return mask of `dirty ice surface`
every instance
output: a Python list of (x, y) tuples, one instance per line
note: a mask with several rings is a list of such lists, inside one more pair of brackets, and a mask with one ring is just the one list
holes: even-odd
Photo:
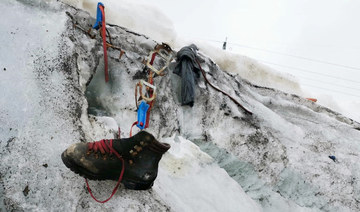
[[(158, 138), (173, 145), (160, 162), (159, 175), (150, 191), (131, 191), (121, 188), (110, 202), (104, 205), (99, 205), (92, 200), (84, 187), (84, 180), (70, 171), (63, 165), (60, 156), (61, 152), (70, 145), (84, 138), (83, 132), (99, 139), (105, 136), (113, 136), (110, 132), (116, 132), (119, 119), (131, 124), (136, 118), (135, 112), (123, 112), (120, 118), (116, 112), (113, 117), (90, 117), (88, 121), (94, 125), (86, 129), (77, 115), (85, 110), (86, 104), (77, 73), (68, 73), (69, 65), (65, 59), (73, 56), (71, 39), (61, 36), (66, 29), (65, 24), (67, 17), (57, 2), (43, 7), (30, 3), (39, 1), (24, 1), (2, 0), (0, 6), (6, 19), (0, 19), (0, 37), (2, 45), (0, 49), (0, 141), (0, 209), (8, 208), (27, 211), (183, 211), (262, 211), (299, 211), (318, 210), (328, 204), (324, 198), (311, 198), (318, 195), (326, 197), (328, 193), (346, 200), (345, 204), (339, 203), (341, 211), (351, 211), (342, 205), (351, 205), (353, 199), (360, 200), (358, 154), (359, 133), (353, 129), (339, 116), (330, 116), (326, 110), (315, 111), (308, 106), (296, 104), (273, 92), (260, 94), (248, 88), (244, 88), (250, 95), (245, 97), (256, 111), (262, 127), (269, 131), (260, 133), (273, 133), (274, 146), (265, 146), (269, 152), (268, 157), (274, 160), (269, 170), (280, 170), (282, 165), (281, 155), (288, 156), (289, 166), (277, 176), (277, 182), (269, 176), (264, 176), (260, 179), (258, 173), (254, 173), (254, 166), (246, 165), (251, 162), (256, 163), (261, 160), (250, 154), (245, 145), (236, 149), (232, 149), (231, 138), (219, 133), (218, 129), (227, 130), (228, 134), (234, 134), (233, 122), (222, 122), (218, 125), (209, 126), (209, 135), (216, 141), (214, 145), (199, 143), (200, 149), (190, 141), (178, 136)], [(114, 182), (90, 182), (100, 197), (106, 197)], [(104, 102), (115, 113), (119, 105), (113, 103), (122, 94), (114, 92), (114, 96), (109, 96)], [(199, 128), (193, 128), (189, 125), (180, 130), (190, 137), (200, 135)], [(194, 107), (194, 111), (184, 110), (183, 125), (192, 115), (201, 113), (201, 107)], [(126, 92), (133, 94), (133, 85), (131, 81), (121, 84)], [(326, 157), (336, 151), (341, 163), (334, 163)], [(120, 102), (122, 107), (133, 106), (133, 101)], [(297, 89), (297, 85), (285, 79), (286, 83)], [(261, 205), (252, 199), (269, 201)], [(128, 136), (129, 124), (124, 129), (124, 136)], [(253, 130), (244, 126), (242, 133)], [(318, 185), (323, 189), (318, 191), (314, 185)], [(161, 122), (154, 112), (155, 121)], [(227, 150), (233, 150), (233, 154), (228, 154)], [(312, 117), (316, 117), (318, 121), (314, 122)], [(216, 118), (226, 120), (224, 116)], [(310, 197), (301, 196), (308, 193)], [(249, 69), (243, 68), (250, 73)]]
[[(61, 152), (71, 144), (81, 139), (77, 123), (73, 123), (74, 118), (72, 113), (75, 109), (70, 102), (72, 98), (81, 101), (74, 90), (69, 89), (68, 84), (75, 82), (67, 79), (65, 67), (60, 66), (59, 44), (66, 41), (61, 41), (61, 36), (66, 18), (64, 11), (49, 11), (14, 1), (8, 0), (0, 2), (0, 8), (9, 8), (2, 13), (7, 19), (0, 19), (2, 47), (0, 53), (0, 91), (0, 145), (1, 149), (0, 182), (0, 209), (5, 211), (9, 208), (28, 211), (100, 211), (104, 209), (126, 211), (162, 211), (167, 209), (160, 207), (156, 209), (142, 205), (148, 203), (139, 197), (146, 198), (148, 192), (119, 191), (111, 201), (104, 206), (94, 203), (84, 188), (84, 182), (82, 178), (69, 171), (62, 163), (60, 156)], [(155, 184), (153, 197), (160, 196), (157, 201), (168, 206), (173, 211), (220, 211), (223, 207), (227, 211), (260, 211), (260, 207), (256, 204), (226, 172), (213, 163), (211, 158), (190, 142), (178, 137), (164, 139), (173, 145), (172, 151), (165, 155), (160, 166), (159, 176)], [(115, 127), (113, 119), (98, 117), (99, 123), (105, 128), (99, 127), (98, 130), (103, 132)], [(106, 188), (102, 193), (105, 197), (112, 186), (113, 182), (107, 182), (97, 184)], [(181, 163), (181, 170), (172, 167), (173, 163)], [(205, 185), (202, 181), (207, 181)]]

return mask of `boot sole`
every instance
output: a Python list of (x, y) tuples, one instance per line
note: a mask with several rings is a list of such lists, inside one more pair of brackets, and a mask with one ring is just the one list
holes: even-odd
[[(61, 157), (63, 162), (67, 168), (68, 168), (75, 173), (81, 176), (90, 180), (102, 181), (103, 180), (111, 180), (118, 181), (118, 176), (115, 180), (113, 176), (103, 175), (97, 175), (90, 172), (86, 169), (74, 163), (66, 157), (65, 158), (64, 153), (62, 153)], [(124, 184), (125, 188), (133, 190), (145, 190), (150, 189), (153, 185), (154, 182), (141, 182), (127, 179), (123, 179), (122, 182)]]
[(153, 185), (154, 182), (153, 181), (148, 183), (141, 182), (135, 181), (125, 179), (123, 180), (122, 181), (123, 185), (124, 183), (125, 188), (133, 190), (145, 190), (150, 189)]

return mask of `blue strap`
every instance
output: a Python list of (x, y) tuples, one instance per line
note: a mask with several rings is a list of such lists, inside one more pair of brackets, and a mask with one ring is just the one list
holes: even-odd
[(137, 119), (137, 124), (136, 126), (141, 130), (143, 130), (145, 127), (146, 122), (146, 118), (147, 112), (150, 106), (144, 101), (141, 101), (141, 102), (138, 108), (137, 115), (138, 121)]
[(97, 9), (96, 21), (93, 27), (93, 29), (97, 29), (96, 30), (100, 28), (102, 21), (103, 18), (102, 15), (100, 8), (100, 5), (104, 7), (104, 4), (100, 2), (98, 2)]

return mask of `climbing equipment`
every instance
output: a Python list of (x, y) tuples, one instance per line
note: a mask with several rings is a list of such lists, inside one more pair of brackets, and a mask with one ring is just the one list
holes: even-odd
[(92, 29), (90, 26), (89, 30), (86, 30), (77, 23), (72, 15), (67, 11), (66, 10), (66, 15), (68, 15), (71, 19), (73, 23), (73, 27), (76, 28), (80, 29), (82, 31), (89, 36), (90, 36), (91, 39), (95, 39), (96, 35), (92, 35), (91, 33), (91, 29)]
[(247, 113), (251, 115), (253, 114), (253, 113), (244, 107), (236, 100), (228, 94), (225, 92), (216, 87), (210, 83), (206, 76), (205, 72), (202, 68), (199, 61), (196, 58), (195, 60), (198, 65), (205, 80), (210, 86), (219, 92), (220, 92), (227, 96), (236, 104), (241, 108)]
[[(174, 56), (173, 52), (169, 45), (168, 45), (164, 43), (160, 45), (158, 45), (156, 46), (154, 51), (151, 51), (148, 58), (146, 65), (147, 67), (158, 75), (162, 76), (164, 75), (163, 72), (169, 65), (172, 60), (173, 60)], [(154, 67), (153, 64), (154, 59), (156, 55), (157, 55), (162, 58), (165, 62), (165, 65), (159, 70)]]
[(103, 18), (105, 18), (105, 14), (102, 11), (104, 7), (104, 4), (100, 2), (98, 2), (97, 7), (97, 11), (95, 25), (94, 23), (93, 29), (97, 29), (96, 30), (100, 28), (102, 25)]
[[(153, 51), (150, 52), (145, 63), (148, 73), (148, 78), (147, 82), (143, 80), (141, 80), (136, 84), (135, 89), (135, 103), (138, 111), (138, 120), (131, 125), (130, 132), (130, 137), (132, 134), (132, 129), (135, 125), (141, 130), (149, 127), (150, 113), (157, 95), (156, 91), (156, 87), (153, 82), (154, 74), (161, 76), (165, 76), (164, 71), (169, 65), (172, 60), (173, 60), (174, 56), (173, 50), (171, 48), (168, 44), (163, 43), (160, 45), (156, 45)], [(164, 66), (158, 69), (153, 66), (156, 57), (157, 56), (165, 62)], [(141, 109), (139, 105), (139, 100), (141, 101), (140, 105), (143, 104)], [(143, 87), (146, 87), (146, 92), (143, 92)], [(138, 100), (138, 92), (140, 96)], [(144, 110), (146, 107), (146, 112)], [(146, 116), (143, 115), (146, 114)]]
[[(125, 51), (124, 51), (119, 47), (112, 45), (114, 44), (106, 43), (107, 47), (108, 47), (119, 50), (120, 52), (119, 59), (121, 59), (121, 58), (125, 53)], [(109, 34), (109, 38), (110, 38), (110, 34), (108, 33)]]
[[(148, 73), (148, 77), (147, 81), (142, 80), (136, 84), (135, 89), (135, 97), (136, 107), (138, 108), (141, 100), (143, 101), (149, 106), (146, 112), (145, 119), (142, 119), (142, 121), (136, 121), (132, 126), (130, 132), (131, 136), (132, 127), (136, 125), (142, 130), (149, 127), (150, 113), (157, 95), (156, 88), (153, 83), (153, 79), (155, 74), (159, 76), (165, 76), (164, 72), (174, 58), (174, 53), (170, 46), (165, 43), (161, 44), (157, 44), (154, 49), (149, 54), (144, 64), (145, 65), (145, 69)], [(124, 54), (126, 57), (126, 52), (119, 47), (112, 44), (111, 40), (111, 36), (109, 32), (106, 28), (105, 15), (105, 6), (100, 1), (97, 6), (97, 12), (95, 24), (89, 30), (85, 30), (83, 27), (79, 26), (72, 15), (68, 12), (65, 13), (72, 19), (74, 27), (79, 29), (88, 35), (94, 40), (96, 36), (91, 34), (91, 29), (101, 29), (101, 34), (103, 43), (104, 55), (105, 76), (105, 80), (107, 83), (109, 79), (108, 68), (107, 48), (112, 48), (120, 51), (119, 60)], [(160, 64), (165, 64), (161, 67), (157, 68), (153, 65), (157, 56), (161, 60)], [(138, 116), (139, 117), (143, 117), (143, 110), (140, 110)], [(143, 127), (140, 123), (144, 120), (145, 124)], [(106, 41), (106, 35), (108, 34), (109, 42)], [(142, 98), (138, 100), (138, 93), (140, 98)], [(120, 137), (120, 128), (119, 130), (119, 135)], [(145, 88), (145, 91), (142, 89)]]
[[(123, 139), (116, 141), (117, 149), (113, 148), (113, 140), (103, 140), (87, 144), (81, 143), (69, 148), (69, 151), (65, 150), (62, 155), (62, 159), (65, 165), (73, 171), (85, 177), (87, 188), (92, 198), (97, 202), (104, 203), (110, 200), (116, 192), (121, 182), (123, 182), (126, 188), (140, 190), (150, 188), (157, 175), (157, 166), (162, 154), (166, 152), (170, 147), (170, 145), (157, 142), (153, 136), (143, 131), (133, 137), (140, 136), (140, 138), (133, 139), (131, 131), (135, 124), (141, 130), (147, 128), (149, 124), (150, 111), (156, 97), (156, 87), (153, 83), (154, 75), (164, 76), (164, 71), (169, 65), (173, 58), (173, 52), (169, 45), (164, 44), (158, 45), (150, 52), (149, 57), (145, 65), (148, 73), (148, 77), (147, 81), (142, 80), (136, 85), (135, 92), (135, 96), (138, 115), (138, 119), (131, 127), (129, 139)], [(96, 35), (91, 34), (91, 28), (98, 30), (101, 28), (100, 32), (102, 40), (104, 55), (105, 82), (109, 81), (108, 65), (107, 48), (112, 48), (120, 51), (119, 60), (126, 52), (112, 43), (110, 32), (106, 29), (105, 12), (105, 6), (100, 1), (97, 6), (97, 14), (95, 24), (88, 30), (80, 26), (69, 12), (65, 12), (72, 20), (74, 28), (79, 29), (88, 35), (91, 39), (95, 39)], [(101, 201), (96, 199), (89, 186), (88, 179), (93, 180), (99, 180), (106, 179), (117, 180), (117, 183), (108, 199)], [(93, 162), (91, 165), (102, 170), (110, 171), (107, 173), (91, 173), (92, 169), (87, 170), (86, 164), (82, 164), (81, 158), (85, 157)], [(156, 56), (162, 60), (159, 64), (165, 64), (162, 68), (156, 69), (154, 63)], [(116, 155), (116, 161), (110, 162), (103, 162), (112, 157), (112, 155)], [(153, 161), (150, 172), (146, 170), (149, 164), (148, 158)], [(134, 150), (127, 150), (121, 149), (125, 146), (131, 146)], [(71, 148), (79, 148), (76, 154), (70, 151)], [(137, 93), (140, 93), (140, 104), (138, 105)], [(140, 159), (135, 157), (137, 154), (146, 159)], [(151, 159), (151, 154), (155, 154), (156, 160)], [(120, 127), (118, 127), (118, 139), (120, 139)], [(140, 151), (144, 149), (144, 155), (141, 156)], [(136, 162), (140, 168), (133, 167)], [(130, 153), (132, 158), (130, 159), (126, 156)], [(143, 175), (151, 178), (142, 179)], [(132, 174), (136, 176), (128, 178)], [(107, 34), (109, 41), (107, 43)], [(150, 137), (153, 141), (149, 141)], [(105, 168), (103, 166), (110, 166)]]
[(147, 112), (150, 106), (144, 101), (142, 101), (138, 108), (138, 114), (137, 112), (138, 117), (137, 124), (136, 126), (140, 129), (143, 130), (145, 127)]
[(103, 41), (104, 57), (105, 75), (105, 80), (107, 83), (109, 79), (108, 68), (108, 64), (107, 51), (106, 32), (106, 27), (104, 6), (100, 1), (97, 6), (97, 18), (95, 23), (93, 27), (93, 29), (99, 29), (101, 25), (102, 29), (101, 32)]
[(71, 19), (73, 23), (73, 27), (79, 29), (89, 36), (91, 39), (95, 39), (96, 35), (91, 33), (92, 28), (97, 29), (101, 28), (100, 27), (100, 26), (104, 27), (106, 32), (105, 36), (104, 35), (103, 30), (102, 28), (101, 34), (103, 42), (104, 42), (104, 37), (105, 37), (107, 32), (107, 34), (109, 39), (109, 43), (105, 40), (106, 44), (106, 48), (104, 48), (104, 58), (105, 66), (107, 66), (107, 52), (107, 48), (115, 49), (120, 51), (119, 59), (121, 59), (123, 55), (126, 55), (125, 51), (120, 48), (120, 47), (113, 44), (112, 41), (110, 33), (106, 27), (104, 5), (100, 2), (99, 1), (97, 8), (97, 18), (95, 23), (93, 27), (91, 27), (87, 30), (78, 24), (72, 15), (68, 12), (65, 13), (71, 18)]
[[(149, 84), (153, 85), (153, 81), (154, 73), (158, 74), (160, 76), (164, 76), (163, 72), (168, 66), (173, 59), (174, 57), (174, 53), (170, 46), (165, 43), (160, 44), (162, 45), (156, 45), (154, 49), (156, 50), (152, 53), (150, 51), (151, 58), (151, 60), (149, 55), (148, 59), (146, 68), (147, 67), (149, 69), (148, 74), (149, 74), (148, 81)], [(165, 59), (165, 65), (159, 70), (153, 67), (153, 65), (156, 55), (159, 55), (164, 61)], [(149, 128), (150, 112), (153, 106), (155, 99), (148, 104), (150, 105), (149, 109), (147, 113), (145, 128)], [(150, 97), (151, 96), (156, 95), (156, 92), (152, 89), (148, 89), (148, 93)]]
[[(141, 80), (136, 84), (135, 91), (135, 101), (137, 109), (137, 121), (133, 123), (131, 128), (130, 131), (130, 137), (132, 134), (132, 129), (135, 125), (141, 130), (142, 130), (148, 127), (148, 125), (149, 111), (152, 105), (152, 103), (156, 97), (156, 87), (153, 85), (143, 80)], [(144, 84), (146, 87), (147, 93), (152, 96), (146, 97), (143, 92), (143, 88)], [(139, 106), (138, 101), (138, 94), (136, 93), (139, 93), (141, 98), (141, 102)], [(150, 91), (151, 88), (151, 93)]]
[[(135, 98), (137, 108), (138, 106), (138, 102), (137, 93), (139, 93), (141, 98), (143, 100), (147, 102), (152, 102), (156, 97), (156, 87), (153, 85), (149, 83), (144, 81), (145, 80), (141, 80), (136, 84), (135, 91)], [(146, 90), (149, 91), (151, 88), (152, 95), (149, 97), (145, 97), (147, 96), (143, 93), (142, 89), (144, 85), (146, 86)]]

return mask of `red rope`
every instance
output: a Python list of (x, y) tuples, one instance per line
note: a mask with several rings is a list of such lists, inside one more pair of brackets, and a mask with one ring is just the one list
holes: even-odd
[(116, 192), (122, 180), (125, 168), (125, 166), (123, 158), (121, 156), (112, 146), (113, 141), (111, 139), (110, 141), (106, 140), (102, 140), (100, 141), (89, 143), (89, 147), (88, 145), (89, 150), (94, 150), (96, 153), (98, 149), (99, 151), (103, 153), (104, 152), (110, 153), (110, 155), (114, 153), (121, 161), (122, 163), (122, 169), (117, 183), (115, 187), (112, 192), (111, 196), (105, 200), (101, 201), (95, 198), (95, 197), (92, 193), (92, 192), (88, 183), (88, 181), (85, 177), (86, 186), (87, 184), (87, 189), (89, 192), (91, 196), (95, 201), (100, 203), (104, 203), (110, 200)]
[(198, 60), (197, 59), (195, 60), (198, 65), (205, 80), (210, 86), (219, 92), (220, 92), (227, 96), (236, 104), (240, 107), (246, 112), (251, 115), (253, 114), (253, 113), (244, 107), (236, 100), (228, 94), (211, 84), (206, 77), (206, 75), (200, 64)]
[(153, 101), (149, 103), (149, 107), (148, 111), (146, 115), (146, 119), (145, 128), (148, 128), (149, 126), (150, 112), (153, 106), (153, 104), (155, 100), (153, 100)]
[(105, 16), (104, 7), (100, 5), (99, 7), (101, 11), (102, 15), (102, 37), (103, 41), (104, 57), (105, 74), (105, 80), (107, 83), (109, 79), (108, 70), (108, 62), (107, 53), (106, 36), (106, 27)]
[(151, 65), (153, 65), (153, 63), (157, 54), (157, 52), (154, 52), (151, 59), (150, 64)]
[(133, 123), (130, 130), (130, 137), (132, 137), (132, 131), (133, 127), (138, 123), (137, 121)]
[(118, 181), (115, 187), (112, 192), (111, 196), (108, 199), (101, 201), (97, 199), (96, 198), (92, 193), (92, 192), (88, 183), (88, 180), (85, 178), (86, 183), (87, 187), (87, 189), (89, 192), (92, 198), (97, 202), (101, 203), (105, 203), (111, 199), (116, 192), (120, 184), (120, 183), (122, 180), (124, 172), (124, 162), (123, 158), (120, 158), (122, 162), (122, 168), (121, 173), (119, 177)]
[[(150, 112), (153, 106), (154, 102), (154, 100), (149, 103), (149, 108), (147, 113), (146, 118), (145, 128), (149, 128)], [(150, 64), (153, 65), (153, 63), (157, 54), (158, 53), (154, 52), (151, 59)], [(152, 77), (149, 79), (149, 83), (153, 85), (153, 79)], [(153, 94), (152, 90), (150, 91), (149, 92), (149, 93), (150, 98)], [(149, 70), (149, 75), (152, 75), (151, 70)]]
[(119, 126), (118, 129), (118, 139), (121, 139), (121, 130)]

